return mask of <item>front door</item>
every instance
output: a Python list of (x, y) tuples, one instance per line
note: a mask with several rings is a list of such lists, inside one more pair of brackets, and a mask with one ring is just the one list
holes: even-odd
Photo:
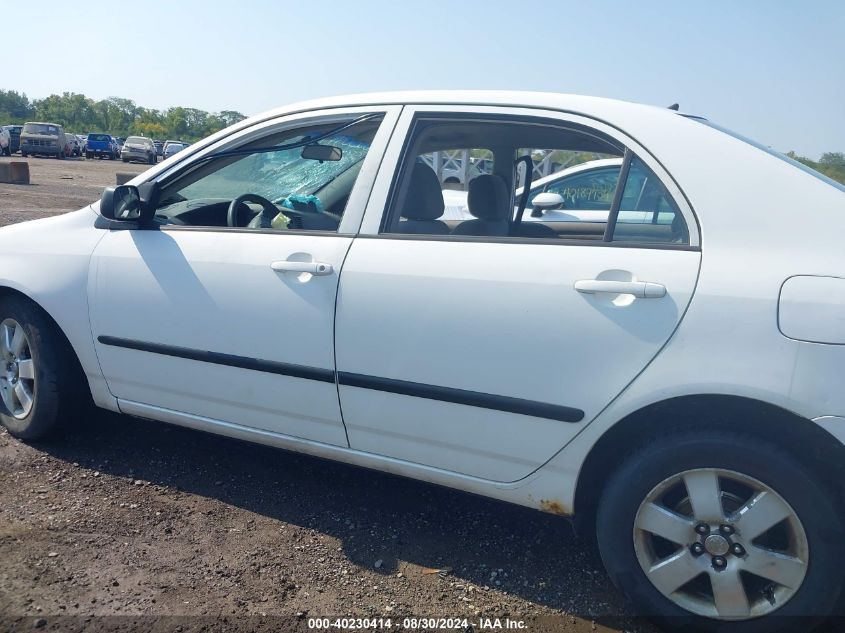
[(341, 267), (360, 219), (374, 172), (389, 135), (384, 112), (343, 112), (320, 116), (309, 115), (248, 132), (219, 150), (217, 158), (199, 156), (174, 172), (164, 172), (156, 203), (156, 227), (140, 230), (113, 230), (104, 237), (93, 255), (91, 317), (97, 352), (108, 386), (123, 410), (158, 417), (188, 416), (200, 422), (225, 423), (337, 445), (348, 445), (340, 413), (335, 382), (333, 335), (335, 300)]

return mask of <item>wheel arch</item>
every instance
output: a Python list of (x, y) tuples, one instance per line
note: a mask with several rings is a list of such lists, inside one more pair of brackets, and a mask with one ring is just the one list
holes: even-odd
[(781, 407), (764, 401), (742, 396), (719, 394), (699, 394), (679, 396), (653, 403), (627, 415), (607, 430), (591, 448), (581, 466), (577, 479), (574, 499), (575, 519), (579, 534), (591, 534), (596, 511), (601, 494), (613, 471), (612, 465), (617, 464), (656, 434), (662, 434), (706, 428), (711, 429), (740, 431), (776, 442), (793, 453), (808, 467), (828, 479), (828, 483), (835, 487), (839, 503), (845, 498), (845, 446), (831, 434), (813, 421)]
[[(44, 314), (50, 323), (54, 326), (56, 331), (72, 356), (76, 369), (81, 377), (85, 378), (86, 374), (78, 352), (73, 346), (67, 333), (57, 320), (53, 316), (43, 305), (29, 294), (17, 288), (7, 285), (0, 285), (0, 301), (8, 297), (18, 297), (24, 299), (36, 307)], [(90, 386), (87, 379), (82, 382), (89, 388), (89, 396), (90, 394)]]

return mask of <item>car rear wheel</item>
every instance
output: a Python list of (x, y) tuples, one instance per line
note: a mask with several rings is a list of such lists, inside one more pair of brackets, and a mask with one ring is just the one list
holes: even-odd
[(0, 421), (14, 437), (29, 440), (41, 439), (54, 430), (61, 421), (79, 412), (90, 399), (88, 389), (72, 350), (56, 326), (39, 307), (23, 297), (7, 296), (0, 303)]
[(629, 456), (611, 478), (602, 495), (597, 518), (597, 536), (602, 558), (612, 579), (635, 604), (638, 612), (672, 624), (699, 630), (757, 633), (793, 630), (801, 617), (800, 629), (809, 630), (812, 619), (819, 620), (835, 610), (845, 579), (841, 564), (845, 553), (845, 531), (840, 510), (817, 476), (794, 457), (773, 444), (739, 434), (713, 431), (661, 438)]

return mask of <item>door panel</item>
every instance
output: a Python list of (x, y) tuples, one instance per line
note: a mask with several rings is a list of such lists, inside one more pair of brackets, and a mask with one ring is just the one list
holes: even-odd
[[(183, 230), (127, 230), (108, 233), (94, 253), (92, 324), (99, 360), (110, 389), (117, 398), (308, 439), (347, 446), (334, 380), (333, 331), (338, 272), (352, 240), (346, 236)], [(329, 263), (332, 273), (316, 275), (295, 271), (273, 270), (272, 263), (288, 261)]]
[[(673, 332), (692, 296), (701, 254), (695, 251), (539, 244), (520, 242), (434, 241), (385, 237), (355, 239), (344, 265), (338, 296), (336, 350), (340, 396), (351, 447), (496, 481), (513, 481), (526, 476), (550, 458), (622, 390), (648, 364)], [(644, 281), (665, 285), (663, 297), (637, 298), (632, 295), (577, 292), (575, 281), (594, 279), (625, 282)], [(554, 415), (557, 410), (583, 411), (582, 416)]]

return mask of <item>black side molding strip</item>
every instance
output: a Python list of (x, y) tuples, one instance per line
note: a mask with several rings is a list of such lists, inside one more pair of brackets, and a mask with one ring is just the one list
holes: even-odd
[(452, 403), (574, 423), (582, 421), (585, 413), (580, 409), (517, 398), (400, 380), (376, 377), (346, 372), (338, 372), (338, 383), (344, 385)]
[(324, 369), (247, 357), (146, 342), (110, 336), (99, 336), (98, 341), (102, 344), (181, 358), (275, 374), (331, 383), (335, 382), (334, 370)]
[[(573, 423), (582, 422), (585, 412), (576, 408), (499, 395), (346, 372), (337, 372), (338, 384), (434, 400)], [(109, 336), (99, 336), (97, 340), (102, 344), (209, 363), (330, 383), (335, 383), (335, 372), (331, 370), (253, 358)]]

